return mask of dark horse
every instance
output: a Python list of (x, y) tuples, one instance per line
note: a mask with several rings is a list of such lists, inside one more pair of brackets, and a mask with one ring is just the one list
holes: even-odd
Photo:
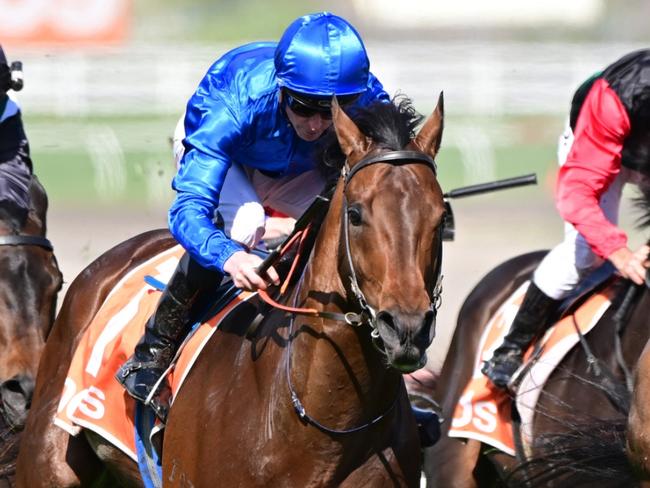
[(9, 464), (9, 469), (3, 471), (0, 475), (10, 473), (12, 461), (17, 454), (16, 443), (31, 403), (37, 369), (46, 338), (54, 321), (57, 294), (62, 284), (62, 278), (51, 244), (46, 238), (46, 216), (48, 204), (46, 193), (35, 175), (30, 184), (30, 209), (25, 223), (18, 220), (12, 207), (0, 207), (0, 435), (0, 458)]
[[(646, 287), (637, 291), (633, 306), (622, 318), (616, 314), (622, 311), (619, 303), (631, 284), (619, 278), (607, 284), (616, 287), (618, 297), (589, 334), (585, 337), (588, 348), (575, 346), (548, 379), (540, 395), (533, 422), (534, 443), (528, 459), (519, 445), (516, 459), (476, 440), (465, 441), (447, 436), (455, 406), (472, 373), (475, 355), (483, 328), (505, 299), (530, 277), (545, 252), (540, 251), (513, 258), (498, 266), (481, 279), (464, 302), (460, 311), (456, 330), (434, 394), (441, 405), (444, 419), (441, 440), (425, 453), (425, 473), (429, 487), (548, 486), (633, 486), (634, 482), (625, 453), (625, 426), (629, 395), (626, 383), (632, 385), (630, 375), (650, 335), (650, 293)], [(639, 367), (637, 375), (634, 407), (630, 422), (630, 449), (645, 472), (645, 476), (650, 476), (648, 429), (650, 414), (647, 393), (640, 393), (640, 388), (650, 375), (650, 369)], [(643, 357), (650, 363), (650, 352), (646, 351)], [(593, 368), (593, 358), (597, 358), (597, 368)]]
[[(254, 313), (242, 311), (240, 324), (231, 322), (213, 336), (186, 379), (181, 395), (172, 404), (164, 436), (163, 475), (165, 486), (418, 486), (420, 463), (418, 434), (401, 375), (421, 367), (434, 334), (436, 305), (439, 298), (440, 240), (445, 207), (432, 160), (439, 148), (443, 125), (442, 98), (415, 138), (414, 129), (419, 119), (408, 103), (375, 105), (358, 116), (356, 124), (334, 103), (333, 119), (336, 135), (346, 161), (304, 272), (285, 303), (315, 310), (313, 315), (289, 314), (273, 309), (253, 333), (246, 330)], [(122, 453), (89, 434), (73, 437), (52, 424), (71, 357), (81, 334), (114, 284), (132, 267), (173, 244), (167, 232), (158, 231), (137, 236), (104, 254), (76, 278), (67, 294), (45, 352), (26, 429), (29, 438), (22, 444), (18, 464), (18, 480), (25, 487), (91, 485), (106, 477), (106, 466), (122, 484), (141, 485), (135, 464)], [(345, 323), (344, 312), (355, 326)]]

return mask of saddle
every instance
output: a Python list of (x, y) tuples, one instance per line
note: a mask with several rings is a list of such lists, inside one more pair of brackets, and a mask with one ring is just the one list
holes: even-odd
[(558, 319), (573, 310), (585, 301), (591, 293), (605, 283), (608, 279), (612, 277), (616, 270), (614, 266), (609, 261), (605, 261), (602, 265), (594, 270), (584, 279), (580, 283), (576, 289), (564, 299), (558, 310), (557, 316), (554, 318)]

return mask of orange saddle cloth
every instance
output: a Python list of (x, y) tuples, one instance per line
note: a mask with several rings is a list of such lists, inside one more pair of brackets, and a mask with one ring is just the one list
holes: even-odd
[[(529, 282), (526, 282), (505, 301), (486, 326), (480, 340), (471, 378), (461, 395), (454, 412), (450, 429), (448, 433), (450, 437), (474, 439), (514, 456), (515, 450), (512, 421), (512, 399), (507, 392), (494, 388), (480, 370), (484, 361), (490, 359), (495, 348), (499, 346), (509, 329), (522, 301)], [(601, 292), (595, 294), (571, 314), (564, 317), (546, 332), (541, 341), (541, 353), (530, 369), (523, 377), (518, 389), (517, 407), (521, 420), (521, 432), (524, 445), (529, 445), (533, 434), (531, 430), (535, 405), (544, 384), (552, 372), (562, 359), (580, 340), (574, 326), (577, 326), (584, 336), (595, 326), (610, 305), (613, 294), (612, 287), (607, 287)], [(527, 360), (532, 353), (532, 345), (526, 355)]]
[[(84, 332), (71, 362), (54, 423), (72, 435), (77, 435), (82, 428), (96, 432), (137, 461), (134, 432), (135, 401), (124, 390), (114, 377), (119, 368), (133, 352), (136, 345), (143, 333), (146, 322), (155, 309), (161, 292), (145, 282), (145, 277), (150, 276), (163, 283), (168, 282), (184, 251), (180, 246), (175, 246), (157, 255), (128, 272), (111, 291), (90, 324)], [(174, 397), (198, 355), (224, 317), (238, 304), (249, 299), (254, 294), (243, 292), (213, 317), (199, 326), (182, 350), (175, 367), (170, 373), (168, 378)]]

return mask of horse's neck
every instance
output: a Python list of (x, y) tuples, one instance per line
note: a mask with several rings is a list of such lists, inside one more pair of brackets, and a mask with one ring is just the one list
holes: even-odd
[[(339, 188), (332, 199), (329, 210), (319, 231), (319, 235), (315, 242), (311, 258), (307, 264), (303, 278), (299, 297), (299, 301), (309, 301), (311, 306), (319, 310), (333, 310), (328, 307), (336, 306), (341, 307), (346, 305), (346, 291), (338, 271), (338, 260), (339, 244), (342, 238), (341, 233), (340, 217), (342, 208), (341, 192)], [(309, 291), (317, 291), (320, 298), (314, 297)]]
[[(304, 318), (295, 320), (293, 331), (294, 339), (292, 347), (291, 362), (296, 389), (311, 397), (330, 396), (322, 399), (312, 398), (312, 405), (326, 406), (328, 414), (334, 418), (339, 414), (341, 422), (358, 423), (360, 417), (366, 418), (371, 414), (377, 415), (385, 411), (388, 405), (394, 398), (401, 383), (401, 375), (385, 366), (383, 357), (372, 344), (369, 326), (354, 327), (341, 321)], [(343, 277), (338, 272), (340, 241), (340, 204), (335, 201), (322, 227), (311, 258), (304, 275), (297, 298), (298, 306), (341, 313), (359, 311), (356, 302), (348, 299)], [(340, 397), (334, 403), (331, 398), (332, 394)], [(310, 401), (307, 397), (304, 404), (309, 408)]]

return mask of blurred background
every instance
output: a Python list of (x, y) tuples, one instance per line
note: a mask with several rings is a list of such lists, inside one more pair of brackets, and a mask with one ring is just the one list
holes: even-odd
[[(210, 64), (227, 50), (245, 42), (276, 39), (296, 16), (325, 9), (348, 18), (365, 37), (372, 68), (390, 94), (401, 92), (411, 97), (420, 113), (429, 114), (441, 89), (445, 95), (446, 127), (438, 162), (443, 190), (529, 173), (537, 173), (539, 185), (453, 201), (457, 230), (456, 241), (445, 244), (443, 305), (429, 367), (440, 368), (461, 301), (485, 272), (503, 260), (520, 253), (551, 246), (561, 238), (562, 224), (555, 212), (552, 197), (556, 161), (555, 144), (565, 122), (572, 93), (581, 81), (627, 52), (650, 45), (650, 0), (548, 0), (542, 2), (459, 0), (337, 0), (333, 1), (295, 0), (183, 0), (0, 0), (0, 40), (10, 61), (20, 60), (24, 63), (25, 89), (15, 95), (21, 105), (36, 171), (50, 197), (49, 232), (67, 284), (99, 254), (131, 235), (165, 225), (167, 208), (173, 197), (169, 184), (174, 172), (169, 139), (187, 100)], [(648, 237), (634, 231), (635, 212), (626, 204), (622, 222), (637, 243)]]

